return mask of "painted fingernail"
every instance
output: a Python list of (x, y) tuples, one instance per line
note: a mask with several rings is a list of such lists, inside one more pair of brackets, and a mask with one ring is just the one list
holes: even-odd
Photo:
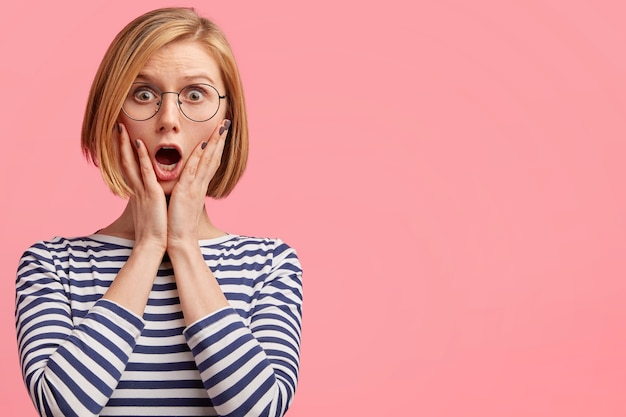
[(207, 145), (207, 142), (206, 141), (201, 144), (201, 149), (205, 149)]
[(122, 127), (121, 123), (119, 123), (117, 124), (118, 130), (119, 131), (117, 132), (122, 133)]
[(135, 142), (137, 148), (140, 148), (140, 144), (139, 140), (136, 139)]
[(219, 131), (219, 135), (221, 135), (227, 130), (228, 130), (231, 125), (231, 121), (229, 119), (225, 119), (222, 126), (220, 127)]

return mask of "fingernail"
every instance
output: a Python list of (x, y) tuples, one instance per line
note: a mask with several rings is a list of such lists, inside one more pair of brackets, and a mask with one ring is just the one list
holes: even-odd
[(138, 139), (136, 139), (135, 142), (137, 148), (141, 147), (140, 146), (140, 143)]
[(207, 145), (207, 142), (206, 141), (202, 143), (201, 148), (201, 149), (205, 149)]
[(219, 131), (219, 135), (221, 135), (227, 130), (228, 130), (231, 125), (231, 121), (229, 119), (225, 119), (222, 126), (220, 127)]
[(121, 133), (122, 133), (122, 128), (121, 123), (119, 123), (117, 124), (118, 128), (118, 132)]

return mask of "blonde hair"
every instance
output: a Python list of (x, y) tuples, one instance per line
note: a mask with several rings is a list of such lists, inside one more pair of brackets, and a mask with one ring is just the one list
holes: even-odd
[(243, 90), (235, 58), (224, 34), (214, 23), (200, 16), (191, 8), (162, 8), (147, 13), (133, 20), (117, 35), (109, 47), (94, 78), (89, 95), (82, 128), (81, 145), (84, 155), (100, 169), (103, 179), (114, 194), (126, 198), (133, 193), (124, 180), (112, 135), (125, 98), (132, 84), (152, 54), (169, 43), (182, 40), (194, 40), (203, 45), (219, 66), (226, 90), (227, 106), (226, 116), (232, 123), (226, 140), (221, 163), (207, 190), (207, 195), (214, 198), (222, 198), (230, 193), (244, 172), (248, 153), (248, 125)]

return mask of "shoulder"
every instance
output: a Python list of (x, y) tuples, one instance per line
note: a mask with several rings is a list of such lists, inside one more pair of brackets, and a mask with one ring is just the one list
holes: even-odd
[(265, 237), (258, 237), (233, 234), (209, 241), (204, 241), (201, 245), (206, 255), (220, 258), (221, 262), (227, 262), (251, 264), (263, 264), (275, 269), (287, 264), (291, 264), (294, 270), (300, 270), (301, 268), (297, 253), (290, 245), (279, 238)]
[(82, 254), (91, 254), (96, 256), (100, 253), (105, 253), (111, 250), (130, 249), (124, 242), (107, 241), (96, 235), (88, 235), (90, 236), (72, 237), (62, 237), (58, 236), (48, 240), (41, 240), (34, 243), (24, 251), (22, 258), (22, 262), (28, 260), (33, 261), (50, 262), (61, 259), (67, 259), (70, 255), (79, 256)]
[(264, 253), (271, 256), (283, 256), (287, 254), (292, 254), (292, 256), (297, 257), (295, 249), (279, 238), (263, 237), (257, 237), (241, 235), (228, 235), (222, 244), (222, 246), (236, 250), (246, 252)]
[(71, 245), (71, 240), (63, 237), (56, 237), (49, 240), (41, 240), (34, 243), (24, 251), (20, 259), (17, 270), (18, 289), (28, 287), (30, 282), (41, 283), (49, 283), (51, 279), (55, 278), (61, 262), (68, 257), (69, 248)]
[(34, 243), (23, 252), (22, 259), (31, 259), (48, 260), (67, 252), (72, 243), (72, 239), (61, 237), (55, 237), (48, 240), (41, 240)]
[(51, 253), (64, 252), (72, 250), (77, 250), (101, 247), (107, 244), (106, 242), (102, 242), (95, 239), (96, 234), (91, 236), (73, 237), (62, 237), (58, 236), (48, 240), (41, 240), (32, 244), (25, 252), (49, 252)]
[(239, 236), (239, 245), (248, 245), (252, 248), (258, 248), (259, 251), (263, 251), (271, 264), (272, 274), (278, 273), (283, 274), (288, 273), (300, 276), (302, 273), (302, 267), (296, 251), (293, 247), (279, 238), (266, 238), (243, 236)]

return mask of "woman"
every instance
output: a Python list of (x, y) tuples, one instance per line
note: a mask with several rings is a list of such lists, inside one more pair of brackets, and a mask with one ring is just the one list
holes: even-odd
[(117, 35), (106, 53), (92, 85), (82, 130), (82, 150), (98, 167), (111, 190), (129, 201), (119, 218), (93, 235), (77, 238), (57, 238), (36, 243), (23, 255), (18, 269), (16, 307), (17, 334), (23, 377), (38, 412), (45, 416), (168, 415), (283, 416), (293, 399), (298, 375), (302, 301), (301, 268), (294, 250), (279, 240), (229, 235), (212, 224), (204, 207), (205, 197), (227, 197), (245, 169), (248, 146), (247, 120), (240, 79), (232, 52), (222, 32), (211, 22), (198, 16), (192, 9), (170, 8), (152, 11), (134, 20)]

